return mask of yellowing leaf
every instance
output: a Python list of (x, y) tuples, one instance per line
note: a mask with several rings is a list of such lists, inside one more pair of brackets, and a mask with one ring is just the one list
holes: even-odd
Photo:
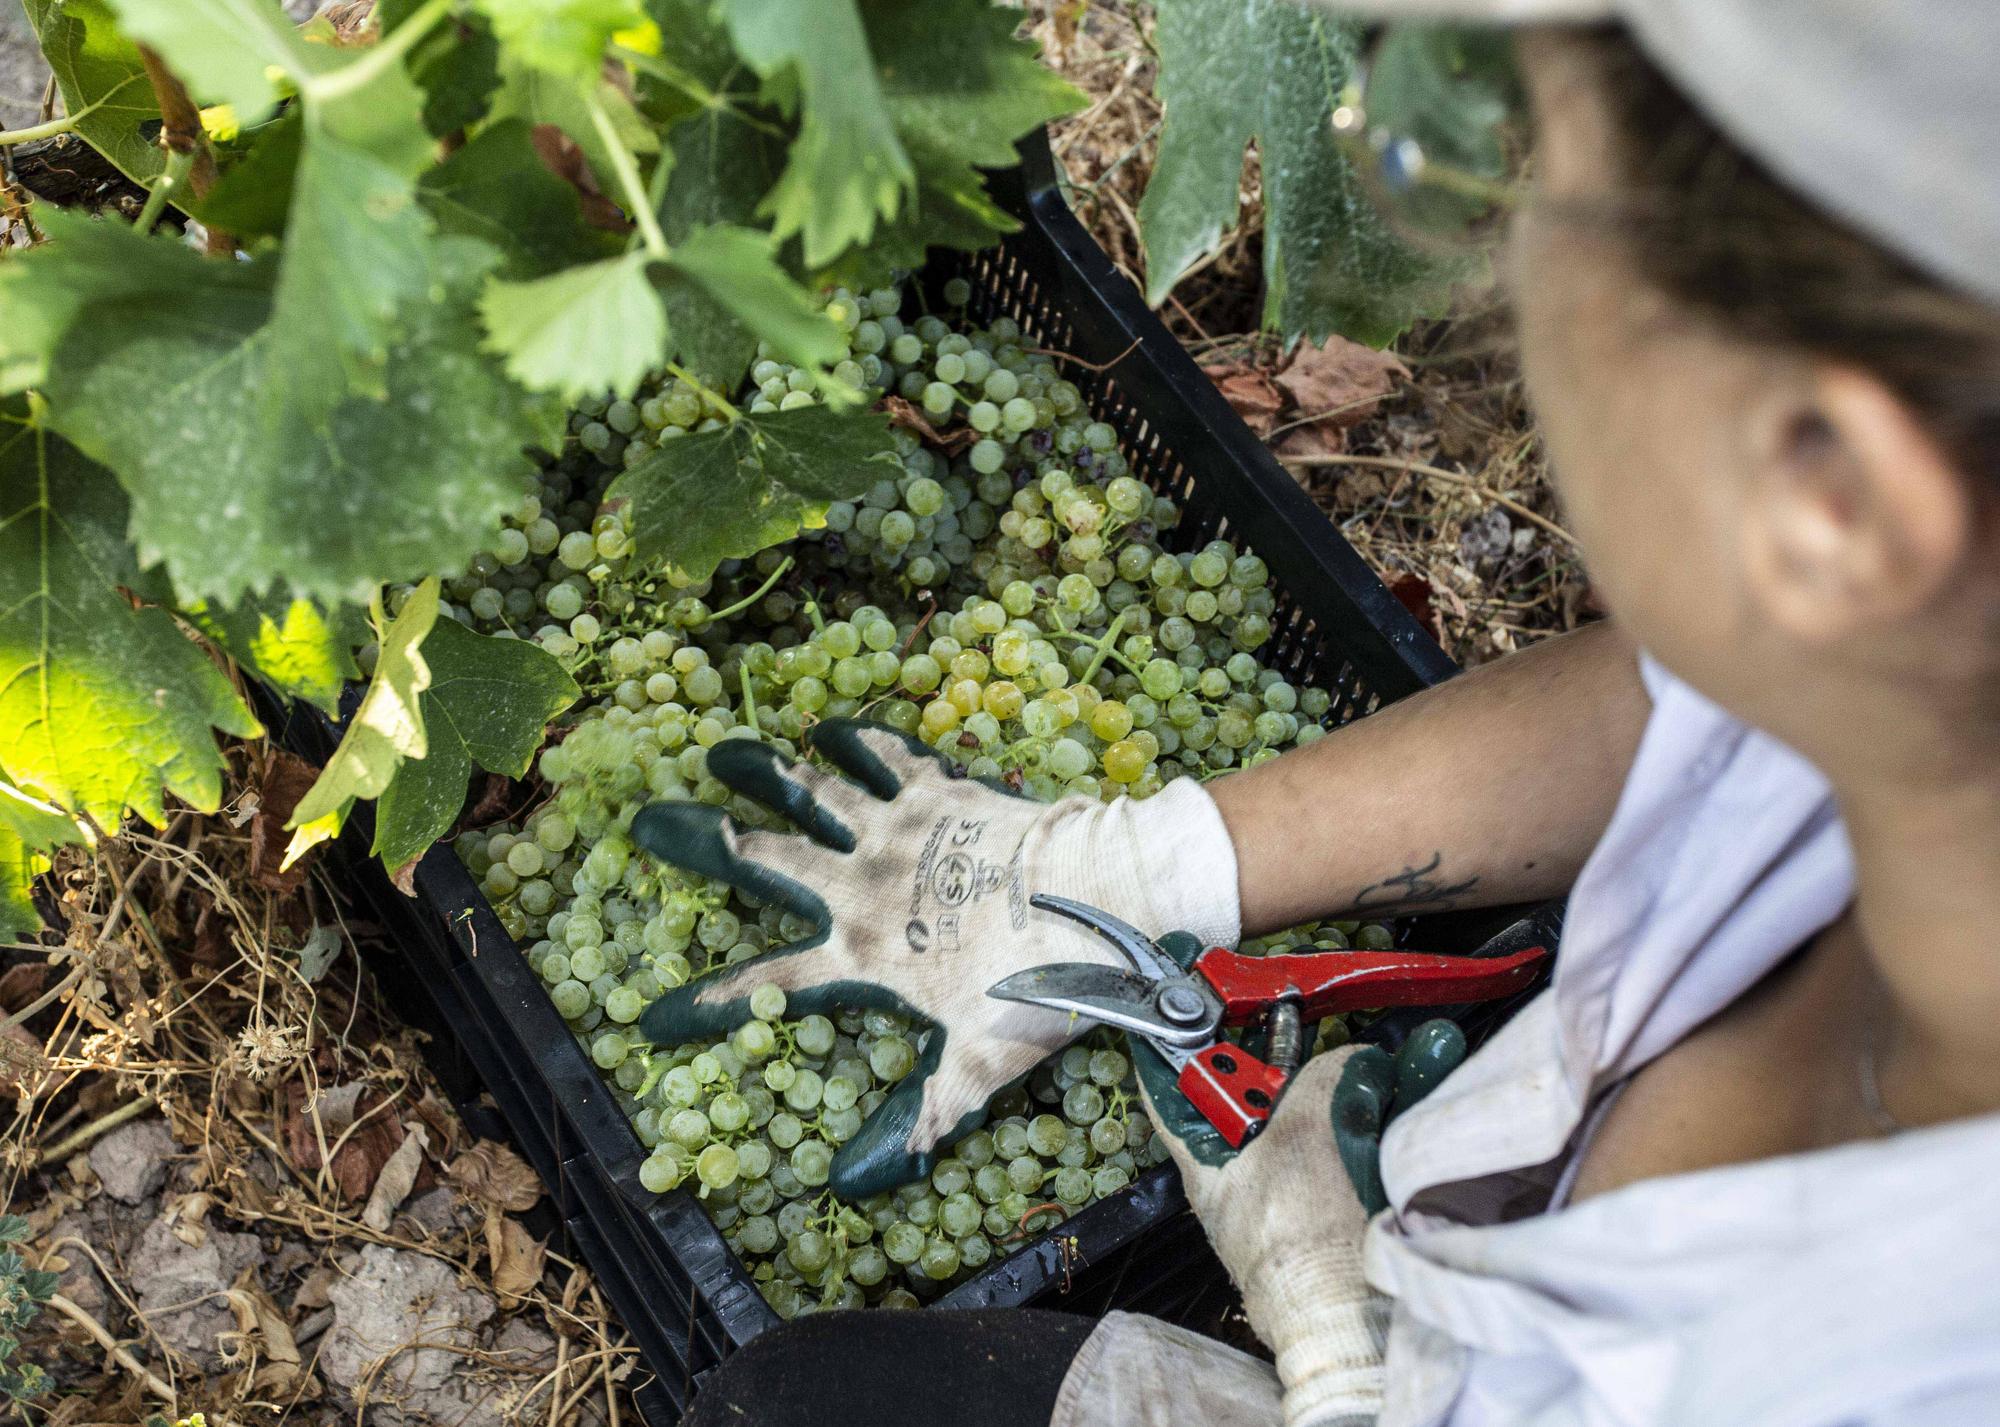
[(147, 585), (126, 537), (127, 500), (111, 475), (46, 428), (24, 400), (0, 403), (0, 750), (10, 776), (38, 799), (83, 813), (105, 828), (115, 828), (129, 808), (156, 825), (164, 822), (167, 791), (206, 811), (219, 805), (222, 760), (210, 728), (249, 737), (262, 730), (220, 671), (161, 608), (135, 609), (120, 589)]
[(375, 674), (339, 745), (312, 787), (298, 803), (287, 826), (298, 830), (342, 811), (356, 799), (377, 797), (385, 790), (404, 758), (423, 758), (428, 746), (418, 700), (432, 677), (419, 649), (439, 616), (439, 583), (435, 577), (421, 583), (382, 637)]

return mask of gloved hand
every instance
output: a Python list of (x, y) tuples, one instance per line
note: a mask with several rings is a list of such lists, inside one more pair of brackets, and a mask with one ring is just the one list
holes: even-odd
[(1091, 903), (1142, 926), (1186, 926), (1210, 943), (1234, 943), (1239, 933), (1235, 853), (1219, 813), (1199, 782), (1179, 779), (1148, 800), (1037, 802), (962, 775), (932, 749), (890, 728), (851, 720), (826, 720), (811, 731), (811, 748), (849, 778), (799, 764), (752, 740), (724, 740), (709, 751), (707, 770), (731, 789), (787, 816), (805, 835), (738, 828), (719, 809), (692, 802), (651, 803), (631, 823), (634, 843), (666, 863), (713, 877), (811, 922), (815, 931), (802, 941), (670, 992), (648, 1008), (638, 1024), (654, 1042), (667, 1045), (720, 1037), (749, 1019), (748, 996), (762, 982), (783, 987), (790, 1011), (829, 1013), (838, 1005), (886, 1009), (926, 1019), (934, 1025), (916, 1067), (832, 1160), (830, 1183), (845, 1198), (863, 1198), (929, 1173), (937, 1146), (967, 1132), (992, 1095), (1090, 1027), (1073, 1015), (987, 997), (987, 987), (1017, 971), (1049, 962), (1117, 963), (1113, 948), (1073, 923), (1028, 906), (1030, 893), (1050, 892)]
[[(1412, 1100), (1419, 1098), (1463, 1057), (1464, 1037), (1448, 1021), (1433, 1021), (1413, 1032), (1397, 1060), (1374, 1046), (1342, 1047), (1309, 1061), (1292, 1080), (1263, 1131), (1237, 1152), (1176, 1087), (1176, 1072), (1150, 1045), (1134, 1037), (1131, 1050), (1149, 1112), (1173, 1154), (1189, 1201), (1242, 1295), (1246, 1316), (1276, 1358), (1287, 1427), (1354, 1427), (1375, 1422), (1383, 1401), (1382, 1363), (1389, 1302), (1369, 1288), (1362, 1271), (1362, 1238), (1374, 1208), (1366, 1207), (1349, 1173), (1357, 1167), (1380, 1196), (1376, 1149), (1398, 1088), (1398, 1071)], [(1186, 962), (1200, 949), (1193, 940), (1176, 934), (1159, 940), (1164, 951)]]

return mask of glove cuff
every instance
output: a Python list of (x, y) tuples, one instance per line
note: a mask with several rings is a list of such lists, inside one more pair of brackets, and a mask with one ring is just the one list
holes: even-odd
[(1283, 1389), (1286, 1427), (1326, 1427), (1350, 1419), (1372, 1421), (1383, 1403), (1383, 1361), (1390, 1301), (1370, 1289), (1363, 1274), (1358, 1244), (1342, 1241), (1307, 1245), (1271, 1255), (1244, 1289), (1245, 1312), (1273, 1352)]
[(1154, 935), (1179, 929), (1194, 934), (1206, 945), (1235, 946), (1241, 933), (1237, 859), (1233, 843), (1213, 798), (1197, 780), (1179, 778), (1145, 801), (1125, 798), (1104, 806), (1090, 832), (1087, 856), (1101, 884), (1112, 890), (1107, 906), (1143, 909), (1140, 916), (1127, 918)]

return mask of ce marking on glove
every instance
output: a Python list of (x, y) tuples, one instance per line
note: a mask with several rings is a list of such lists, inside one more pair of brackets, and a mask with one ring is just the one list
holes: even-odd
[(957, 913), (946, 913), (939, 916), (934, 927), (921, 918), (911, 918), (906, 927), (906, 936), (912, 952), (922, 954), (934, 949), (944, 952), (955, 952), (959, 947), (960, 919)]

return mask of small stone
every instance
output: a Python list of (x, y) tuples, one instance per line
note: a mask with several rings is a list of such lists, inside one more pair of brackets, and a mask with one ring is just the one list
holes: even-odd
[(88, 1162), (106, 1193), (125, 1203), (138, 1204), (160, 1190), (166, 1179), (168, 1159), (176, 1148), (163, 1119), (149, 1118), (118, 1127), (98, 1140), (88, 1152)]
[(130, 1259), (129, 1270), (139, 1307), (159, 1339), (209, 1372), (224, 1367), (220, 1336), (236, 1330), (236, 1320), (223, 1295), (244, 1268), (259, 1262), (263, 1254), (256, 1236), (211, 1228), (199, 1244), (186, 1243), (174, 1233), (174, 1225), (163, 1215), (144, 1229)]
[(431, 1234), (449, 1234), (461, 1226), (458, 1196), (450, 1187), (440, 1186), (413, 1198), (403, 1205), (397, 1216), (407, 1218)]
[(461, 1284), (451, 1266), (422, 1254), (370, 1244), (363, 1250), (351, 1276), (331, 1285), (327, 1295), (336, 1313), (318, 1362), (322, 1375), (344, 1401), (352, 1403), (356, 1389), (366, 1380), (371, 1421), (389, 1427), (424, 1421), (469, 1424), (468, 1358), (452, 1348), (475, 1348), (479, 1330), (495, 1316), (498, 1307), (492, 1296)]

